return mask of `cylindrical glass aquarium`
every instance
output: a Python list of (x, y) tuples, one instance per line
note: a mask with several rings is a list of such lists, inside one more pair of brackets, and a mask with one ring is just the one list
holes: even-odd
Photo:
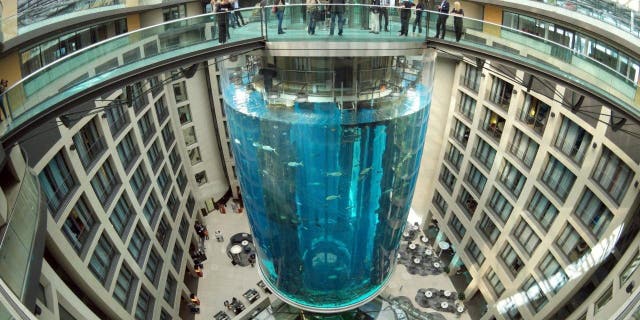
[(234, 62), (222, 62), (223, 91), (232, 147), (243, 198), (257, 250), (259, 270), (265, 282), (280, 298), (297, 307), (316, 312), (334, 312), (354, 308), (372, 299), (384, 288), (395, 267), (397, 252), (410, 207), (422, 153), (432, 91), (434, 54), (430, 52), (421, 56), (341, 58), (279, 58), (273, 63), (267, 63), (266, 58), (242, 57)]

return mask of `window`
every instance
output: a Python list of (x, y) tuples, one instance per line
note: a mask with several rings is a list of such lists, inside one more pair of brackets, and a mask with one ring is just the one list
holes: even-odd
[(499, 189), (494, 188), (491, 198), (489, 201), (488, 206), (501, 220), (504, 224), (507, 221), (513, 209), (513, 207), (510, 203), (498, 190)]
[(497, 275), (492, 269), (486, 276), (486, 279), (489, 283), (490, 287), (491, 287), (498, 298), (504, 293), (505, 289)]
[[(158, 76), (153, 76), (147, 79), (148, 83), (153, 96), (155, 97), (162, 92), (163, 88), (163, 82), (161, 81), (160, 80)], [(160, 99), (164, 99), (164, 95), (163, 97)]]
[(477, 202), (473, 196), (465, 189), (467, 188), (462, 188), (462, 189), (458, 198), (458, 201), (463, 211), (467, 216), (470, 220), (473, 215), (477, 207)]
[(42, 189), (44, 192), (47, 199), (47, 204), (50, 211), (55, 215), (67, 198), (72, 194), (71, 190), (75, 187), (76, 183), (64, 159), (62, 152), (58, 152), (47, 165), (38, 176)]
[(183, 169), (181, 169), (176, 176), (176, 181), (179, 188), (181, 194), (183, 193), (186, 188), (187, 184), (187, 179)]
[(495, 140), (499, 141), (504, 130), (505, 125), (507, 121), (496, 113), (484, 107), (484, 116), (483, 120), (481, 124), (481, 129), (488, 133), (491, 138)]
[(150, 185), (150, 180), (144, 168), (144, 163), (141, 163), (135, 171), (130, 179), (130, 184), (133, 191), (138, 197), (138, 200), (141, 201), (146, 193), (146, 192)]
[(513, 249), (510, 244), (507, 244), (501, 253), (501, 257), (507, 268), (515, 278), (517, 275), (524, 265), (523, 261), (521, 259)]
[(553, 222), (558, 214), (558, 210), (539, 190), (535, 189), (535, 192), (530, 201), (527, 207), (527, 209), (536, 219), (545, 230), (548, 230), (550, 226)]
[(546, 280), (542, 283), (549, 286), (545, 289), (542, 291), (548, 292), (552, 292), (557, 293), (561, 288), (567, 282), (568, 278), (564, 271), (552, 254), (548, 253), (542, 260), (538, 268), (543, 274)]
[(435, 191), (434, 196), (432, 201), (434, 205), (440, 212), (443, 217), (446, 213), (448, 206), (448, 205), (444, 199), (438, 191)]
[(62, 228), (63, 232), (76, 252), (80, 253), (89, 238), (91, 232), (97, 220), (93, 212), (87, 204), (84, 197), (82, 196), (71, 210)]
[(501, 231), (497, 228), (495, 224), (487, 214), (483, 212), (483, 215), (478, 225), (478, 229), (486, 238), (491, 244), (495, 244), (496, 241), (499, 236)]
[(540, 243), (540, 239), (535, 233), (532, 228), (528, 225), (524, 219), (520, 218), (520, 220), (517, 225), (513, 230), (513, 236), (517, 241), (525, 250), (530, 256)]
[(561, 250), (568, 258), (572, 262), (577, 261), (585, 252), (588, 248), (588, 246), (585, 242), (571, 225), (567, 224), (559, 237), (556, 242), (558, 246)]
[(167, 202), (167, 206), (170, 212), (172, 218), (175, 219), (176, 215), (177, 215), (180, 204), (180, 203), (174, 192), (171, 192), (170, 194)]
[(609, 286), (604, 292), (598, 299), (595, 304), (594, 313), (596, 313), (612, 299), (612, 297), (613, 285), (609, 285)]
[(489, 96), (489, 100), (497, 105), (502, 107), (508, 109), (513, 91), (513, 86), (511, 83), (507, 82), (500, 78), (496, 77), (492, 77), (493, 81), (491, 89)]
[(449, 170), (446, 166), (443, 166), (439, 176), (439, 179), (443, 184), (449, 192), (452, 192), (455, 184), (456, 182), (456, 178)]
[[(192, 194), (190, 192), (187, 198), (186, 206), (187, 212), (188, 212), (190, 216), (195, 207), (195, 200)], [(175, 219), (175, 216), (174, 217)]]
[(466, 126), (460, 121), (456, 119), (454, 123), (454, 127), (451, 132), (451, 136), (457, 141), (464, 147), (466, 147), (469, 138), (470, 132), (469, 128)]
[(133, 130), (124, 137), (117, 147), (117, 151), (122, 164), (126, 171), (127, 171), (131, 168), (133, 164), (140, 154), (136, 145)]
[(111, 214), (109, 219), (112, 225), (121, 239), (124, 239), (125, 231), (126, 227), (131, 220), (134, 215), (134, 213), (127, 197), (123, 194), (115, 205), (114, 209)]
[(148, 243), (149, 239), (148, 239), (140, 225), (138, 225), (135, 229), (133, 233), (128, 246), (128, 250), (135, 261), (137, 261), (139, 264), (142, 263), (141, 259), (143, 251)]
[(186, 88), (186, 84), (184, 80), (179, 82), (173, 84), (173, 90), (175, 98), (175, 102), (178, 103), (185, 101), (188, 99)]
[(163, 196), (167, 196), (166, 195), (169, 190), (171, 186), (171, 179), (169, 174), (167, 170), (165, 165), (158, 176), (157, 181), (161, 189), (161, 193)]
[(158, 217), (161, 210), (160, 205), (155, 194), (155, 192), (151, 192), (151, 193), (145, 204), (143, 209), (143, 213), (145, 217), (149, 224), (153, 227), (154, 224), (156, 220), (154, 220)]
[(107, 120), (107, 122), (113, 137), (116, 137), (129, 122), (127, 110), (120, 100), (116, 100), (111, 102), (110, 102), (108, 106), (104, 109)]
[(182, 216), (181, 221), (179, 227), (179, 234), (183, 240), (185, 242), (189, 231), (189, 225), (188, 220), (186, 216)]
[(529, 137), (521, 131), (515, 128), (515, 133), (512, 141), (508, 149), (510, 153), (520, 160), (526, 167), (531, 168), (539, 149), (539, 145)]
[(198, 186), (201, 186), (207, 183), (207, 180), (206, 171), (202, 171), (195, 174), (195, 179)]
[(132, 288), (134, 288), (135, 277), (129, 268), (123, 263), (121, 267), (120, 272), (116, 281), (113, 294), (113, 298), (118, 302), (126, 309), (128, 309), (128, 303), (131, 297)]
[(526, 181), (526, 177), (519, 172), (516, 168), (507, 161), (505, 161), (502, 169), (499, 176), (499, 180), (505, 187), (510, 193), (517, 197), (519, 196)]
[(162, 130), (161, 132), (165, 146), (168, 149), (175, 140), (175, 136), (171, 127), (171, 122), (168, 122)]
[(157, 253), (155, 249), (151, 249), (145, 270), (145, 275), (152, 283), (157, 284), (157, 277), (160, 273), (162, 262), (161, 257)]
[(477, 92), (480, 84), (481, 68), (480, 69), (474, 66), (467, 64), (466, 63), (465, 70), (465, 71), (463, 79), (463, 85), (468, 88), (473, 90), (473, 91)]
[(551, 191), (553, 191), (560, 200), (564, 201), (568, 195), (576, 178), (576, 176), (568, 170), (565, 166), (552, 156), (550, 156), (546, 167), (542, 176), (542, 180)]
[(446, 160), (457, 170), (459, 170), (463, 159), (463, 155), (462, 154), (457, 148), (452, 145), (454, 144), (449, 143), (448, 145), (449, 147), (446, 155), (445, 156), (445, 160)]
[(77, 153), (84, 168), (87, 169), (93, 164), (104, 151), (106, 149), (104, 140), (98, 130), (93, 120), (88, 123), (73, 136), (73, 139), (76, 153)]
[(160, 316), (160, 320), (170, 320), (172, 319), (170, 315), (163, 309), (162, 308)]
[(496, 152), (491, 146), (482, 139), (478, 138), (475, 149), (473, 153), (474, 156), (486, 169), (490, 170), (493, 164), (495, 158)]
[(603, 146), (603, 151), (592, 176), (595, 181), (617, 204), (620, 204), (634, 175), (633, 171), (619, 158), (610, 150)]
[(173, 20), (175, 20), (186, 17), (186, 5), (182, 4), (183, 5), (177, 5), (169, 7), (163, 8), (163, 17), (165, 22)]
[(100, 283), (104, 285), (106, 284), (107, 276), (111, 273), (110, 270), (116, 256), (116, 252), (104, 233), (103, 233), (99, 240), (91, 258), (88, 266), (91, 271)]
[(195, 128), (194, 126), (190, 126), (191, 127), (184, 128), (183, 131), (183, 133), (186, 147), (196, 143), (197, 142), (197, 138), (195, 132)]
[(568, 118), (563, 117), (561, 126), (554, 143), (555, 147), (575, 162), (576, 164), (581, 165), (592, 139), (592, 135), (587, 132), (582, 128)]
[(182, 248), (176, 240), (172, 254), (172, 259), (171, 257), (172, 264), (174, 268), (178, 273), (181, 267), (183, 255), (183, 250)]
[(177, 284), (176, 281), (170, 273), (168, 273), (167, 276), (166, 284), (165, 284), (163, 297), (168, 304), (172, 307), (173, 307), (174, 303)]
[(475, 111), (476, 105), (476, 101), (465, 93), (461, 92), (460, 102), (458, 110), (470, 120), (474, 118), (473, 117)]
[(147, 320), (151, 318), (151, 313), (152, 309), (153, 301), (150, 295), (146, 289), (141, 285), (140, 291), (138, 297), (135, 313), (134, 315), (136, 320)]
[(485, 257), (483, 253), (482, 253), (480, 249), (474, 241), (470, 241), (467, 247), (466, 246), (466, 250), (469, 256), (473, 258), (474, 262), (480, 267), (483, 263), (485, 261)]
[(131, 94), (130, 99), (132, 100), (132, 104), (136, 113), (140, 112), (148, 103), (147, 96), (143, 88), (142, 82), (137, 82), (132, 85), (128, 86), (129, 90), (126, 90), (127, 94)]
[(169, 154), (169, 162), (174, 171), (180, 166), (181, 162), (177, 152), (177, 148), (175, 146)]
[(156, 141), (152, 144), (147, 153), (152, 168), (154, 172), (156, 172), (160, 165), (164, 157), (163, 156), (162, 150), (159, 143), (158, 139), (156, 139)]
[(475, 166), (471, 165), (470, 164), (467, 176), (467, 180), (469, 183), (478, 194), (480, 194), (483, 192), (487, 179)]
[(171, 232), (171, 228), (169, 224), (165, 219), (161, 219), (157, 229), (156, 232), (156, 238), (157, 240), (160, 244), (162, 248), (166, 250), (167, 244), (169, 240)]
[(183, 125), (192, 122), (190, 107), (188, 104), (185, 105), (177, 108), (180, 122)]
[(155, 109), (157, 118), (158, 118), (158, 123), (160, 124), (167, 118), (169, 114), (168, 109), (166, 105), (165, 98), (163, 95), (162, 97), (157, 100), (154, 104)]
[(151, 112), (147, 112), (142, 116), (138, 122), (138, 126), (140, 131), (140, 134), (145, 144), (148, 142), (155, 132), (155, 126), (153, 122), (153, 120), (151, 116)]
[(633, 259), (631, 259), (624, 269), (620, 275), (620, 286), (622, 287), (631, 277), (633, 273), (637, 270), (640, 265), (640, 251), (636, 251), (634, 255)]
[(586, 189), (576, 208), (575, 213), (580, 219), (591, 231), (593, 235), (599, 238), (606, 229), (611, 221), (613, 216), (611, 212), (598, 198), (595, 194), (588, 189)]
[(542, 135), (544, 132), (551, 107), (545, 103), (532, 96), (528, 94), (525, 94), (525, 99), (524, 106), (521, 110), (519, 119), (528, 126), (534, 130), (537, 134)]
[(543, 291), (533, 277), (529, 277), (527, 281), (525, 281), (521, 289), (526, 295), (532, 308), (534, 309), (536, 313), (540, 311), (548, 302), (548, 298), (544, 295)]
[(105, 208), (108, 206), (109, 201), (117, 190), (120, 184), (120, 180), (116, 175), (112, 167), (110, 160), (107, 160), (97, 172), (91, 180), (91, 184), (98, 198)]
[(453, 230), (455, 235), (456, 235), (458, 240), (461, 241), (464, 236), (466, 232), (466, 229), (460, 221), (455, 214), (453, 214), (450, 219), (450, 223), (449, 223)]

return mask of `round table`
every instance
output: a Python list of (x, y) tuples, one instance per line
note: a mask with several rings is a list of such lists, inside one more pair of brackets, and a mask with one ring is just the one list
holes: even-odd
[(413, 243), (412, 242), (409, 246), (409, 249), (414, 250), (416, 249), (416, 245)]
[(419, 226), (415, 225), (412, 225), (411, 228), (412, 231), (416, 231), (419, 230)]
[(444, 292), (444, 296), (449, 297), (451, 296), (451, 291), (445, 290)]
[(412, 261), (416, 264), (418, 264), (422, 261), (421, 260), (420, 258), (416, 258)]
[(442, 302), (441, 304), (441, 308), (445, 309), (448, 308), (448, 302), (444, 301), (446, 302)]
[(458, 306), (457, 308), (457, 312), (461, 313), (464, 312), (464, 307), (462, 306)]
[(428, 238), (426, 236), (422, 236), (421, 238), (421, 242), (426, 243), (424, 244), (428, 243)]
[(241, 243), (242, 246), (247, 246), (249, 244), (248, 240), (243, 240)]
[(410, 236), (409, 232), (405, 231), (403, 234), (404, 237), (409, 237)]
[(430, 249), (426, 249), (425, 252), (426, 255), (429, 256), (433, 254), (433, 251)]
[(424, 297), (430, 298), (434, 295), (433, 294), (432, 292), (427, 290), (428, 291), (425, 291), (424, 295), (426, 296)]
[(438, 262), (434, 262), (433, 265), (435, 268), (439, 268), (440, 267), (440, 263)]
[(233, 254), (240, 254), (242, 251), (242, 247), (239, 245), (233, 245), (229, 250), (230, 253)]
[(441, 250), (446, 250), (450, 248), (450, 244), (449, 243), (445, 241), (442, 241), (438, 243), (438, 247), (439, 246)]

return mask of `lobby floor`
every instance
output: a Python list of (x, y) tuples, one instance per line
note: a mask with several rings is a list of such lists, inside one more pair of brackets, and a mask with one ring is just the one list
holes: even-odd
[[(216, 230), (220, 230), (225, 238), (223, 242), (217, 242), (213, 236), (205, 242), (207, 259), (204, 263), (204, 275), (200, 280), (197, 293), (201, 301), (201, 312), (195, 316), (196, 320), (209, 320), (220, 311), (226, 311), (227, 315), (233, 318), (231, 312), (224, 307), (224, 301), (235, 297), (244, 303), (246, 307), (250, 308), (249, 302), (241, 295), (250, 288), (256, 289), (262, 297), (254, 305), (260, 302), (268, 296), (255, 284), (260, 280), (258, 275), (257, 268), (236, 266), (232, 265), (230, 259), (225, 252), (230, 236), (241, 232), (251, 233), (245, 213), (239, 214), (233, 213), (221, 214), (216, 210), (203, 219), (212, 236)], [(454, 285), (445, 274), (424, 276), (412, 275), (408, 273), (405, 266), (399, 264), (396, 269), (388, 286), (383, 292), (383, 296), (405, 296), (411, 299), (415, 307), (420, 310), (434, 314), (438, 311), (419, 307), (414, 298), (419, 288), (437, 288), (445, 290), (455, 291)], [(466, 312), (459, 316), (452, 313), (438, 312), (448, 319), (460, 319), (467, 320), (471, 319)], [(240, 315), (246, 315), (245, 311)]]

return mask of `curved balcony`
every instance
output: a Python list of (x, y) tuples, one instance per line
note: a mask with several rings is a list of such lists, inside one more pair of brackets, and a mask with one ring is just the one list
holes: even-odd
[[(316, 34), (310, 37), (307, 32), (307, 26), (301, 23), (287, 25), (286, 34), (277, 34), (277, 20), (270, 6), (239, 10), (249, 22), (247, 26), (230, 30), (230, 40), (219, 44), (218, 14), (208, 14), (185, 18), (138, 30), (109, 39), (69, 55), (33, 73), (11, 87), (1, 96), (7, 116), (0, 124), (0, 133), (3, 141), (9, 140), (27, 126), (60, 115), (64, 107), (121, 87), (130, 81), (143, 78), (151, 74), (210, 59), (223, 54), (243, 52), (265, 47), (283, 54), (293, 55), (300, 54), (298, 50), (306, 50), (306, 54), (314, 50), (326, 54), (339, 55), (341, 50), (358, 50), (364, 55), (379, 55), (382, 49), (387, 52), (424, 49), (424, 37), (398, 37), (397, 32), (400, 28), (399, 22), (390, 20), (389, 32), (374, 34), (367, 31), (370, 5), (345, 5), (343, 36), (329, 36), (330, 15), (326, 14), (318, 23)], [(636, 118), (640, 118), (638, 86), (616, 71), (591, 58), (564, 46), (522, 31), (470, 18), (463, 18), (466, 32), (461, 42), (454, 42), (452, 31), (444, 41), (427, 38), (427, 45), (446, 50), (462, 51), (472, 56), (505, 61), (535, 75), (550, 79), (597, 98), (600, 102)], [(434, 35), (436, 12), (424, 11), (426, 35)], [(288, 5), (288, 15), (303, 9), (303, 5)]]

